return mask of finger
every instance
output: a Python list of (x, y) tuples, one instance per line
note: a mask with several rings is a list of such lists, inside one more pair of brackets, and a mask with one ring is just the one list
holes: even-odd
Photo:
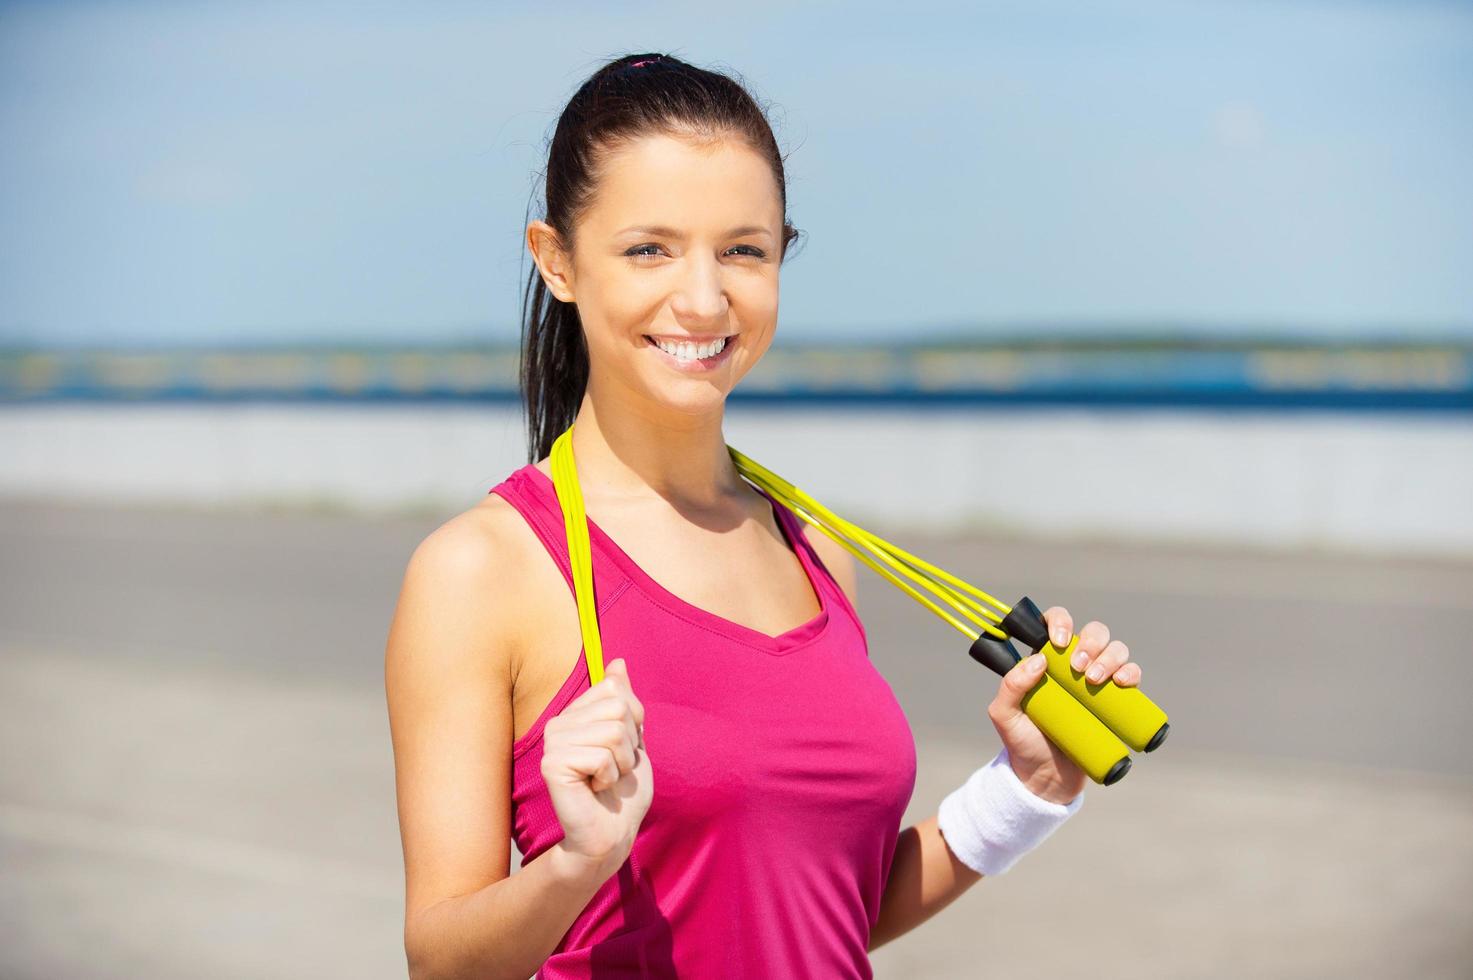
[(631, 734), (637, 739), (639, 732), (639, 726), (633, 719), (633, 712), (627, 700), (616, 695), (611, 695), (606, 697), (584, 702), (574, 702), (547, 723), (547, 731), (552, 731), (555, 723), (566, 729), (575, 729), (591, 723), (610, 720), (620, 720), (626, 723)]
[(636, 728), (643, 729), (645, 710), (643, 704), (634, 694), (628, 674), (627, 663), (623, 657), (609, 663), (609, 670), (612, 674), (621, 696), (630, 703)]
[(609, 700), (585, 706), (576, 711), (568, 710), (548, 720), (544, 729), (544, 739), (551, 745), (574, 744), (580, 745), (599, 744), (617, 735), (633, 747), (642, 747), (642, 737), (629, 716), (628, 705), (618, 700)]
[(591, 722), (567, 733), (564, 739), (565, 744), (604, 747), (613, 754), (621, 774), (630, 770), (635, 764), (634, 739), (627, 723), (622, 719)]
[(611, 696), (590, 702), (572, 703), (557, 716), (576, 724), (613, 719), (628, 719), (631, 732), (637, 731), (638, 726), (633, 708), (628, 698), (619, 696)]
[(629, 676), (627, 662), (624, 658), (619, 658), (607, 663), (604, 681), (616, 688), (622, 697), (632, 692), (632, 687)]
[(621, 765), (619, 752), (610, 744), (582, 744), (565, 746), (563, 750), (567, 758), (579, 760), (578, 772), (587, 776), (591, 789), (596, 792), (610, 787), (616, 784), (626, 770)]
[(624, 701), (622, 712), (617, 719), (624, 729), (625, 737), (630, 745), (636, 748), (642, 746), (642, 730), (635, 719), (633, 710), (628, 701)]
[(600, 792), (616, 785), (621, 775), (617, 761), (612, 752), (605, 748), (604, 756), (608, 761), (597, 770), (589, 781), (589, 788), (594, 792)]
[(612, 753), (605, 747), (578, 745), (549, 746), (543, 757), (541, 767), (544, 780), (550, 783), (557, 782), (570, 785), (588, 782), (596, 792), (615, 784), (619, 776), (617, 763)]
[(564, 712), (606, 700), (619, 700), (623, 695), (615, 678), (611, 678), (606, 671), (604, 678), (581, 693), (568, 704)]
[(1047, 625), (1050, 639), (1054, 646), (1059, 649), (1066, 647), (1073, 633), (1072, 618), (1065, 607), (1057, 606), (1052, 606), (1042, 614)]
[(1129, 662), (1117, 669), (1112, 679), (1118, 686), (1129, 687), (1139, 685), (1142, 673), (1140, 665), (1134, 662)]
[(1109, 629), (1100, 621), (1091, 621), (1080, 628), (1078, 644), (1070, 662), (1075, 670), (1084, 671), (1095, 658), (1107, 645), (1110, 639)]
[(989, 707), (989, 716), (996, 725), (1005, 728), (1011, 726), (1022, 713), (1020, 703), (1024, 696), (1038, 684), (1044, 673), (1046, 657), (1039, 652), (1019, 660), (1003, 677), (996, 695)]
[(564, 718), (566, 723), (576, 724), (612, 717), (629, 716), (632, 741), (643, 748), (644, 706), (628, 687), (627, 668), (622, 658), (607, 665), (604, 678), (574, 699), (554, 719), (550, 719), (547, 727), (550, 732), (556, 718)]
[(626, 699), (629, 705), (632, 719), (639, 730), (643, 730), (645, 715), (645, 710), (641, 701), (634, 695), (631, 692)]
[(624, 720), (627, 725), (631, 741), (636, 744), (642, 744), (644, 707), (629, 690), (618, 687), (617, 682), (612, 696), (596, 702), (581, 710), (580, 718), (591, 721), (612, 718)]
[(1123, 665), (1128, 659), (1128, 649), (1125, 644), (1118, 640), (1112, 640), (1105, 647), (1094, 659), (1086, 671), (1086, 679), (1092, 683), (1099, 683), (1112, 675), (1116, 669)]
[(627, 661), (622, 657), (605, 662), (603, 676), (599, 682), (591, 687), (590, 690), (609, 689), (617, 689), (630, 690), (630, 685)]

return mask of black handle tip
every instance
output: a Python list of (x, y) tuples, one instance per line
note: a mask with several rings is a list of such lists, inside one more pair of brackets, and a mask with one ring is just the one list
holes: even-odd
[(1022, 657), (1009, 641), (996, 638), (982, 632), (969, 648), (969, 655), (980, 664), (1000, 675), (1005, 675)]
[(1035, 651), (1041, 649), (1048, 641), (1047, 627), (1043, 619), (1041, 610), (1029, 597), (1025, 596), (1012, 606), (1012, 611), (1001, 621), (1001, 628), (1010, 635)]

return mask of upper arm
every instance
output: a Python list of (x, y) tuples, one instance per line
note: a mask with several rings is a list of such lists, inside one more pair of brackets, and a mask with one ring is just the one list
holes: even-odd
[(472, 893), (510, 874), (510, 775), (513, 720), (511, 704), (515, 598), (504, 591), (514, 576), (497, 575), (512, 557), (485, 513), (455, 517), (424, 538), (409, 559), (390, 629), (385, 656), (385, 684), (394, 758), (399, 820), (406, 875), (406, 929), (418, 913), (446, 899)]
[(852, 554), (840, 544), (826, 534), (805, 521), (802, 526), (805, 537), (811, 544), (853, 607), (857, 610), (857, 579), (856, 562)]

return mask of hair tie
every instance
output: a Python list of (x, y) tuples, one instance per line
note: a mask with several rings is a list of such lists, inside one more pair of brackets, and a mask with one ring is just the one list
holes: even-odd
[(635, 68), (640, 67), (644, 65), (652, 63), (658, 59), (658, 55), (656, 58), (643, 59), (639, 61), (634, 62), (626, 67)]

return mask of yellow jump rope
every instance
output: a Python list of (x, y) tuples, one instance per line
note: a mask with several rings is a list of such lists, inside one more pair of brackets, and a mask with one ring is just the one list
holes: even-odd
[[(1093, 684), (1069, 663), (1079, 637), (1073, 636), (1065, 647), (1057, 648), (1049, 641), (1045, 622), (1037, 605), (1025, 596), (1011, 607), (959, 578), (836, 515), (800, 489), (729, 446), (728, 451), (740, 474), (845, 548), (864, 563), (968, 637), (970, 657), (1002, 676), (1021, 659), (1011, 639), (1046, 655), (1046, 674), (1021, 700), (1022, 709), (1038, 728), (1095, 782), (1111, 786), (1131, 768), (1130, 750), (1151, 752), (1165, 740), (1169, 727), (1166, 713), (1136, 687), (1120, 687), (1109, 678)], [(596, 613), (587, 521), (573, 457), (570, 426), (554, 441), (550, 459), (555, 489), (563, 513), (583, 643), (592, 685), (603, 679), (603, 655)], [(951, 612), (922, 594), (918, 586), (951, 608)]]

